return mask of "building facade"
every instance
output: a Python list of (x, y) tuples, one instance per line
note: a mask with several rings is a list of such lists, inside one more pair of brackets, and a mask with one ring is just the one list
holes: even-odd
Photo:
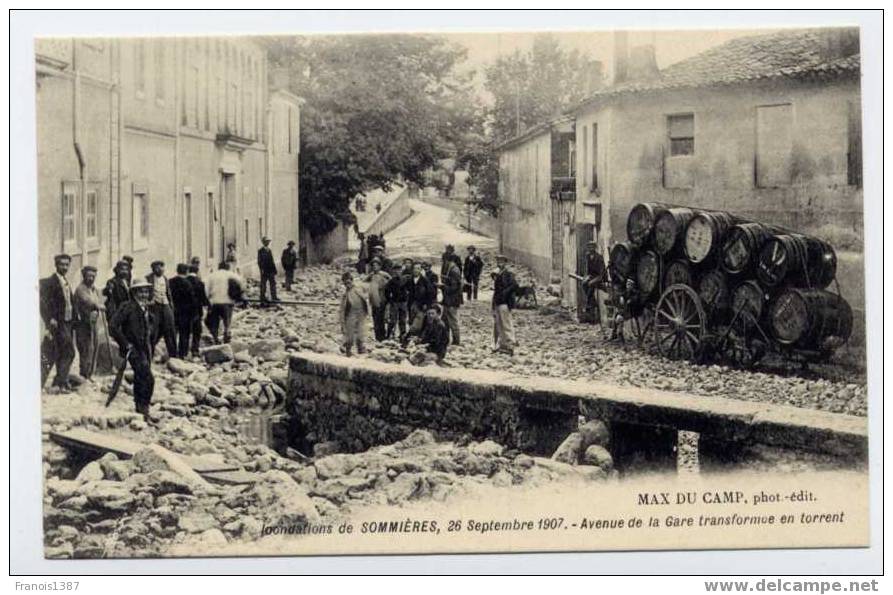
[(569, 227), (573, 222), (575, 161), (574, 156), (574, 127), (572, 118), (563, 118), (536, 127), (498, 147), (499, 157), (499, 196), (500, 250), (514, 260), (531, 268), (540, 282), (547, 283), (551, 280), (565, 278), (567, 272), (574, 272), (575, 268), (567, 268), (563, 256), (567, 249), (566, 244), (571, 237)]
[(298, 241), (298, 168), (300, 99), (284, 90), (269, 88), (266, 50), (256, 42), (242, 38), (135, 38), (127, 39), (41, 39), (36, 41), (39, 235), (40, 239), (39, 270), (51, 270), (53, 254), (65, 251), (73, 256), (73, 269), (88, 263), (98, 267), (100, 280), (109, 275), (114, 264), (124, 253), (134, 256), (136, 272), (148, 271), (150, 262), (160, 259), (172, 265), (198, 255), (207, 271), (223, 258), (227, 244), (236, 244), (242, 273), (255, 274), (255, 253), (262, 235), (269, 235), (277, 248), (290, 239)]

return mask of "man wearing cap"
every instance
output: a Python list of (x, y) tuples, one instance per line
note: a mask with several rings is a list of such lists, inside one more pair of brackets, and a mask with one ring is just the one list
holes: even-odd
[(370, 262), (371, 271), (364, 280), (368, 283), (369, 299), (373, 321), (374, 334), (376, 341), (381, 341), (385, 339), (387, 335), (385, 324), (385, 313), (387, 305), (385, 293), (385, 289), (391, 278), (390, 274), (383, 269), (381, 261), (377, 258), (373, 258)]
[(264, 236), (262, 239), (262, 246), (258, 251), (257, 258), (257, 262), (260, 275), (260, 298), (262, 302), (267, 302), (266, 292), (268, 285), (269, 287), (271, 301), (278, 301), (277, 295), (276, 282), (277, 269), (275, 265), (273, 254), (269, 246), (271, 241), (269, 237)]
[(439, 304), (430, 304), (425, 312), (423, 325), (418, 335), (417, 342), (425, 347), (424, 351), (414, 353), (409, 360), (418, 365), (429, 360), (429, 357), (433, 358), (438, 365), (443, 365), (450, 341), (450, 333), (442, 318), (442, 310)]
[(189, 266), (190, 268), (194, 267), (196, 270), (195, 274), (200, 278), (201, 276), (201, 260), (199, 256), (194, 256), (190, 259)]
[(199, 275), (199, 269), (197, 265), (190, 265), (187, 279), (191, 284), (193, 296), (193, 310), (191, 316), (191, 332), (190, 351), (193, 356), (198, 356), (201, 342), (202, 330), (202, 323), (205, 307), (211, 307), (207, 294), (205, 285)]
[(175, 318), (173, 308), (173, 301), (168, 280), (165, 274), (165, 262), (156, 259), (151, 265), (152, 272), (146, 276), (146, 280), (153, 288), (150, 306), (158, 328), (153, 341), (153, 351), (159, 340), (164, 337), (168, 358), (177, 357), (176, 334)]
[(285, 281), (284, 286), (287, 291), (291, 291), (292, 284), (294, 283), (294, 273), (297, 266), (298, 256), (295, 246), (295, 242), (290, 240), (281, 255), (281, 263), (285, 272)]
[(423, 261), (421, 264), (424, 276), (428, 280), (432, 293), (432, 302), (437, 302), (437, 292), (440, 285), (440, 280), (438, 275), (433, 272), (431, 264), (428, 262)]
[(517, 286), (514, 276), (507, 267), (508, 258), (500, 253), (496, 258), (497, 272), (493, 273), (494, 281), (494, 291), (491, 303), (495, 327), (495, 336), (497, 345), (494, 351), (513, 355), (515, 343), (515, 336), (511, 311), (514, 306)]
[(154, 287), (149, 281), (136, 280), (131, 287), (131, 299), (116, 311), (109, 324), (110, 333), (119, 346), (120, 355), (127, 358), (133, 372), (133, 392), (136, 412), (142, 414), (146, 422), (153, 423), (158, 419), (149, 412), (154, 386), (154, 376), (151, 368), (152, 354), (155, 342), (154, 335), (158, 325), (150, 303), (153, 299)]
[(373, 247), (372, 252), (373, 258), (376, 258), (380, 261), (382, 270), (388, 272), (392, 270), (393, 264), (391, 260), (385, 256), (385, 248), (382, 244), (378, 244)]
[(123, 259), (116, 264), (114, 271), (114, 276), (108, 280), (102, 294), (106, 297), (106, 305), (107, 315), (109, 319), (114, 315), (115, 311), (130, 299), (130, 266)]
[(477, 299), (480, 277), (483, 270), (483, 261), (476, 251), (476, 247), (472, 245), (467, 247), (467, 254), (462, 271), (465, 281), (466, 296), (467, 300)]
[(342, 279), (345, 289), (340, 305), (339, 312), (341, 327), (344, 336), (343, 351), (347, 357), (351, 356), (351, 350), (355, 344), (357, 348), (357, 353), (362, 354), (366, 352), (365, 345), (365, 330), (366, 318), (369, 313), (368, 299), (362, 290), (354, 284), (352, 274), (348, 272), (343, 272)]
[(86, 379), (90, 379), (95, 371), (98, 333), (97, 327), (105, 309), (98, 291), (95, 287), (95, 280), (98, 269), (89, 265), (82, 268), (82, 281), (75, 291), (74, 295), (75, 323), (75, 336), (78, 355), (80, 375)]
[(444, 253), (442, 253), (441, 261), (441, 270), (440, 275), (442, 279), (447, 273), (449, 262), (454, 262), (460, 270), (460, 274), (463, 265), (461, 257), (457, 254), (453, 245), (446, 245)]
[(386, 333), (387, 338), (393, 338), (395, 328), (399, 334), (398, 338), (402, 340), (405, 335), (408, 315), (409, 289), (408, 277), (405, 273), (405, 269), (402, 269), (393, 263), (391, 270), (391, 276), (384, 288), (384, 296), (387, 304), (388, 318)]
[(587, 303), (587, 310), (594, 313), (593, 323), (601, 324), (601, 314), (604, 312), (602, 292), (606, 281), (606, 269), (604, 261), (599, 249), (599, 244), (595, 241), (591, 241), (587, 243), (586, 263), (586, 277), (582, 283), (582, 287)]
[(69, 379), (69, 371), (74, 358), (73, 329), (76, 315), (73, 304), (73, 294), (66, 277), (72, 258), (66, 254), (54, 256), (55, 274), (40, 280), (39, 287), (40, 314), (46, 329), (46, 334), (41, 345), (41, 387), (45, 383), (50, 371), (55, 367), (56, 374), (52, 385), (64, 392), (71, 390)]
[(452, 338), (452, 342), (455, 346), (460, 344), (460, 332), (458, 315), (458, 311), (463, 302), (462, 291), (462, 275), (455, 261), (452, 259), (446, 261), (446, 270), (442, 278), (442, 294), (443, 314), (444, 320), (448, 327)]
[(169, 283), (175, 321), (177, 340), (177, 349), (176, 356), (182, 359), (189, 355), (196, 298), (193, 289), (193, 285), (187, 277), (189, 270), (189, 265), (181, 263), (177, 265), (177, 276), (171, 279)]

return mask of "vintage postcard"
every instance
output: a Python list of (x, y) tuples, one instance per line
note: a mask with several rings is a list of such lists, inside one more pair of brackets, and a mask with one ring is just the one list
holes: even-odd
[(861, 547), (869, 545), (869, 508), (860, 28), (854, 27), (748, 29), (219, 36), (41, 37), (35, 39), (40, 341), (44, 556), (50, 559), (359, 554)]

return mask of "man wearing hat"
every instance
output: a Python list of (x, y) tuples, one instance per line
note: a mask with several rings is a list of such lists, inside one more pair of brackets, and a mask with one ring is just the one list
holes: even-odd
[(112, 317), (117, 309), (130, 299), (130, 282), (131, 270), (126, 261), (122, 260), (115, 265), (113, 277), (107, 281), (103, 294), (106, 298), (106, 305), (107, 315), (109, 319)]
[(163, 261), (158, 260), (151, 263), (152, 272), (146, 276), (146, 281), (152, 286), (153, 290), (151, 298), (150, 307), (154, 315), (158, 329), (153, 341), (153, 350), (162, 336), (164, 337), (168, 358), (178, 357), (176, 342), (176, 329), (173, 302), (168, 279), (165, 275), (165, 265)]
[(45, 326), (45, 336), (41, 346), (41, 387), (45, 383), (50, 371), (55, 367), (57, 372), (52, 385), (64, 392), (71, 390), (69, 379), (69, 371), (75, 355), (73, 340), (73, 327), (76, 315), (73, 304), (73, 294), (66, 277), (72, 258), (66, 254), (60, 254), (54, 257), (55, 274), (40, 280), (39, 287), (40, 314)]
[(446, 260), (446, 270), (442, 277), (442, 283), (441, 288), (442, 292), (443, 318), (449, 329), (453, 345), (460, 345), (460, 332), (458, 315), (458, 311), (463, 302), (462, 285), (462, 275), (459, 267), (456, 263), (454, 259)]
[(126, 357), (133, 371), (133, 391), (136, 412), (142, 414), (147, 422), (153, 423), (158, 420), (149, 411), (154, 388), (154, 377), (151, 367), (152, 354), (155, 342), (154, 334), (158, 326), (150, 304), (153, 298), (154, 286), (147, 281), (136, 280), (131, 287), (131, 299), (116, 311), (110, 322), (110, 333), (117, 343), (122, 357)]
[(516, 342), (511, 311), (514, 307), (517, 284), (513, 275), (507, 267), (508, 260), (505, 255), (500, 254), (496, 256), (497, 272), (493, 274), (494, 280), (494, 291), (492, 301), (492, 309), (495, 327), (495, 336), (497, 345), (494, 350), (513, 356), (513, 350)]
[(80, 375), (86, 379), (90, 379), (95, 371), (99, 321), (105, 310), (98, 291), (95, 287), (95, 279), (98, 270), (94, 267), (89, 265), (82, 268), (82, 281), (75, 291), (74, 295), (75, 323), (75, 336), (79, 362)]
[(269, 285), (271, 301), (278, 301), (276, 286), (276, 281), (277, 269), (275, 265), (273, 254), (269, 246), (271, 241), (269, 237), (265, 236), (262, 239), (262, 247), (258, 250), (257, 261), (260, 277), (260, 298), (262, 302), (267, 302), (266, 291)]
[(445, 250), (441, 257), (441, 268), (440, 277), (442, 278), (446, 276), (448, 269), (448, 263), (452, 262), (456, 264), (460, 271), (460, 274), (463, 265), (461, 257), (457, 254), (453, 245), (446, 245)]
[(354, 284), (353, 275), (349, 272), (343, 272), (342, 279), (345, 289), (339, 308), (339, 316), (344, 337), (343, 352), (349, 357), (354, 344), (359, 354), (365, 353), (365, 329), (366, 319), (369, 313), (368, 297), (360, 288)]
[(194, 284), (188, 279), (189, 265), (180, 262), (176, 268), (177, 275), (169, 281), (176, 329), (177, 347), (177, 357), (184, 360), (190, 353), (190, 343), (193, 331), (193, 322), (197, 308), (201, 312), (200, 298), (195, 295)]
[(438, 304), (430, 304), (424, 314), (424, 322), (418, 334), (418, 344), (424, 346), (424, 351), (413, 353), (409, 360), (418, 365), (432, 359), (439, 365), (443, 365), (450, 341), (450, 332), (443, 320), (442, 307)]
[(371, 272), (366, 276), (365, 280), (368, 286), (369, 300), (373, 321), (374, 334), (376, 341), (382, 341), (387, 337), (385, 318), (387, 304), (385, 292), (388, 283), (391, 279), (390, 274), (382, 268), (382, 262), (377, 258), (373, 258), (370, 262)]
[(462, 270), (465, 281), (466, 299), (470, 301), (477, 298), (480, 278), (484, 266), (481, 257), (477, 254), (475, 246), (471, 245), (467, 247), (467, 253)]
[(387, 326), (385, 336), (389, 339), (393, 338), (395, 329), (399, 333), (398, 338), (402, 340), (406, 333), (409, 297), (409, 275), (394, 262), (390, 271), (391, 275), (384, 288), (384, 293), (388, 314)]
[(291, 291), (291, 287), (294, 282), (294, 273), (297, 266), (298, 259), (298, 255), (296, 250), (294, 241), (289, 240), (286, 247), (283, 251), (281, 257), (281, 263), (285, 272), (285, 281), (284, 286), (287, 291)]
[(373, 247), (372, 252), (372, 257), (376, 258), (380, 261), (381, 265), (381, 269), (384, 271), (391, 271), (393, 265), (391, 260), (385, 256), (385, 248), (382, 244), (378, 244)]
[(601, 325), (601, 315), (604, 311), (602, 294), (606, 279), (606, 267), (600, 251), (598, 242), (590, 240), (587, 244), (586, 263), (586, 277), (582, 283), (582, 287), (586, 300), (587, 318), (592, 317), (590, 321)]

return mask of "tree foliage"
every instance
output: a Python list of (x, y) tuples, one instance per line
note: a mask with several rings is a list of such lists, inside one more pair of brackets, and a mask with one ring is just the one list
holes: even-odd
[(498, 209), (498, 157), (494, 147), (531, 127), (554, 118), (585, 97), (585, 80), (589, 58), (587, 54), (563, 48), (553, 34), (542, 34), (535, 37), (531, 48), (527, 52), (516, 51), (511, 55), (499, 57), (485, 69), (485, 89), (493, 96), (493, 102), (485, 114), (489, 134), (486, 140), (468, 152), (461, 161), (469, 169), (469, 181), (478, 189), (479, 203), (482, 208), (495, 213)]
[(341, 36), (276, 38), (270, 42), (270, 57), (275, 66), (288, 68), (291, 91), (307, 100), (302, 109), (301, 149), (299, 185), (302, 223), (316, 236), (332, 230), (339, 220), (349, 220), (349, 201), (359, 193), (378, 187), (388, 190), (397, 179), (422, 184), (423, 173), (443, 158), (464, 151), (470, 135), (479, 127), (476, 102), (471, 92), (470, 75), (459, 76), (454, 67), (465, 58), (465, 50), (438, 37), (418, 35), (345, 35)]

